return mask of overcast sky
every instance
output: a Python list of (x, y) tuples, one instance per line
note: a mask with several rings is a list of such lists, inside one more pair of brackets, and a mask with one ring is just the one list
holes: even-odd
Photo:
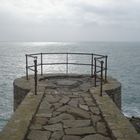
[(0, 41), (140, 41), (140, 0), (0, 0)]

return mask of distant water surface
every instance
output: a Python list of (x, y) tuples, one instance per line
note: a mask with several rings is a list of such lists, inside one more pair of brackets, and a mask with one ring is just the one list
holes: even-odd
[[(96, 53), (108, 55), (108, 74), (116, 78), (122, 83), (122, 109), (125, 115), (130, 116), (140, 116), (140, 59), (140, 43), (136, 42), (131, 43), (125, 42), (119, 42), (121, 43), (113, 42), (108, 42), (110, 43), (104, 42), (15, 42), (0, 42), (0, 129), (2, 129), (7, 122), (13, 112), (13, 81), (17, 78), (25, 75), (25, 53), (56, 52), (83, 52)], [(50, 67), (50, 71), (54, 72)]]

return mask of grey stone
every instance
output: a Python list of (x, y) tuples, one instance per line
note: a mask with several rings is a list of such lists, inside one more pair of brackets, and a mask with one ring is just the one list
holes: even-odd
[(80, 108), (85, 110), (88, 111), (89, 109), (87, 105), (85, 105), (79, 104), (79, 106)]
[(60, 123), (56, 123), (58, 124), (55, 124), (43, 126), (44, 129), (50, 131), (59, 131), (63, 129), (62, 126), (62, 124)]
[(66, 105), (62, 107), (57, 110), (58, 111), (62, 112), (66, 112), (74, 115), (77, 117), (81, 117), (86, 119), (89, 118), (90, 118), (90, 116), (88, 112), (83, 110), (79, 108)]
[(59, 103), (65, 104), (70, 100), (69, 97), (65, 96), (63, 96), (61, 100), (60, 99)]
[(90, 118), (90, 116), (88, 112), (83, 110), (79, 108), (72, 107), (68, 107), (67, 110), (67, 112), (72, 114), (76, 116), (77, 117), (85, 118), (86, 119)]
[(40, 109), (36, 115), (38, 117), (45, 117), (49, 118), (52, 117), (52, 112), (49, 110), (42, 109), (41, 111)]
[(72, 115), (65, 113), (63, 113), (59, 115), (50, 119), (48, 122), (49, 124), (58, 123), (56, 122), (61, 122), (63, 120), (74, 120), (74, 117)]
[(90, 135), (86, 136), (80, 140), (112, 140), (108, 137), (106, 137), (102, 135), (98, 134), (93, 134), (95, 135)]
[(53, 106), (55, 110), (61, 107), (62, 105), (62, 103), (54, 103)]
[(43, 129), (42, 128), (42, 125), (40, 124), (32, 124), (30, 127), (30, 129), (39, 130)]
[(66, 120), (62, 121), (63, 123), (63, 127), (66, 128), (73, 127), (71, 128), (78, 127), (83, 127), (88, 126), (92, 123), (91, 122), (90, 120)]
[(72, 92), (74, 96), (75, 95), (77, 96), (81, 93), (77, 92)]
[(53, 134), (51, 135), (51, 139), (58, 140), (59, 140), (63, 137), (64, 133), (63, 131), (57, 131), (53, 132)]
[(108, 135), (107, 130), (107, 129), (104, 122), (97, 122), (97, 126), (96, 129), (97, 127), (97, 132), (100, 133), (105, 134), (103, 135)]
[(83, 83), (80, 87), (80, 89), (84, 91), (85, 92), (87, 92), (90, 87), (90, 84), (88, 83)]
[(49, 140), (49, 139), (51, 132), (47, 131), (46, 131), (32, 130), (31, 131), (27, 137), (29, 140)]
[(65, 105), (61, 107), (56, 110), (58, 112), (66, 112), (67, 110), (67, 105)]
[(80, 140), (80, 136), (75, 136), (65, 135), (62, 140)]
[(68, 79), (70, 80), (64, 79), (60, 79), (62, 80), (57, 80), (57, 85), (64, 86), (69, 86), (73, 85), (77, 83), (77, 81), (73, 80)]
[(92, 113), (98, 115), (100, 114), (100, 111), (98, 107), (97, 106), (95, 107), (89, 107)]
[(85, 103), (84, 99), (81, 97), (79, 97), (79, 104), (80, 104), (84, 105)]
[(84, 99), (87, 105), (90, 106), (96, 106), (92, 98), (90, 97), (84, 97)]
[(39, 124), (43, 125), (47, 123), (48, 119), (44, 117), (35, 117), (33, 121), (34, 124)]
[(55, 97), (52, 95), (46, 95), (45, 99), (43, 100), (46, 100), (50, 103), (55, 103), (59, 101), (60, 100), (59, 96), (55, 96)]
[(44, 99), (43, 100), (40, 105), (39, 109), (44, 109), (44, 108), (48, 110), (51, 110), (52, 105), (47, 101)]
[(52, 117), (55, 117), (61, 114), (61, 112), (54, 111)]
[(77, 107), (78, 105), (78, 98), (71, 98), (70, 102), (68, 104), (74, 107)]
[(80, 135), (91, 134), (96, 133), (95, 129), (92, 127), (82, 127), (78, 128), (71, 128), (65, 129), (65, 133), (69, 135)]
[(97, 115), (91, 115), (91, 118), (93, 126), (96, 126), (97, 122), (101, 120), (101, 116)]

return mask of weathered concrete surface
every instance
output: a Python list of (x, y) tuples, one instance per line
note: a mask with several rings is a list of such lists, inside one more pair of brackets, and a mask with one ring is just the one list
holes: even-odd
[[(127, 120), (120, 111), (114, 103), (115, 102), (119, 107), (121, 106), (120, 97), (121, 93), (119, 93), (121, 88), (120, 84), (116, 80), (116, 85), (114, 79), (109, 79), (108, 83), (104, 85), (104, 91), (109, 93), (103, 93), (103, 97), (99, 97), (99, 87), (93, 88), (94, 83), (94, 79), (92, 79), (88, 76), (76, 75), (65, 76), (67, 75), (48, 75), (43, 77), (39, 76), (38, 87), (38, 95), (27, 95), (21, 104), (17, 109), (15, 113), (12, 118), (7, 125), (0, 134), (0, 140), (39, 140), (37, 139), (44, 140), (95, 140), (139, 140), (139, 136), (131, 124)], [(15, 87), (21, 90), (23, 84), (23, 90), (27, 88), (30, 92), (34, 92), (33, 83), (33, 77), (30, 75), (28, 83), (24, 77), (14, 82)], [(111, 94), (112, 99), (108, 96), (108, 94)], [(113, 97), (113, 91), (116, 94)], [(19, 100), (19, 98), (15, 98), (15, 100)]]
[[(110, 98), (107, 93), (104, 92), (103, 96), (100, 96), (99, 88), (91, 88), (90, 91), (91, 95), (95, 100), (99, 108), (107, 126), (109, 128), (110, 134), (111, 134), (113, 139), (120, 140), (139, 140), (140, 138), (140, 136), (136, 131), (132, 125), (129, 121), (121, 112), (117, 106), (116, 108), (116, 105)], [(104, 86), (104, 90), (106, 90), (106, 86)], [(114, 83), (114, 80), (113, 81)]]
[(19, 78), (15, 80), (13, 84), (14, 88), (14, 111), (15, 111), (22, 101), (27, 94), (31, 89), (29, 82), (24, 78), (26, 77), (22, 78)]
[(36, 110), (40, 103), (43, 96), (43, 93), (41, 93), (35, 96), (36, 95), (32, 95), (34, 94), (30, 92), (25, 98), (18, 108), (2, 131), (1, 133), (0, 131), (0, 140), (23, 140), (28, 130), (28, 128), (33, 117), (36, 111)]
[(121, 83), (119, 82), (115, 79), (111, 77), (108, 77), (108, 81), (104, 86), (104, 91), (110, 96), (113, 101), (121, 111)]

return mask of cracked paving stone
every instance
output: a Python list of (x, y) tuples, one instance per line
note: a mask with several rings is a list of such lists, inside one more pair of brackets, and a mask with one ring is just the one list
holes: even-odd
[(74, 107), (77, 107), (78, 105), (78, 98), (71, 98), (70, 102), (68, 104)]
[(112, 140), (108, 137), (106, 137), (102, 135), (98, 134), (93, 134), (95, 135), (90, 135), (86, 136), (80, 140)]
[(47, 101), (43, 99), (43, 100), (40, 105), (39, 109), (44, 109), (44, 108), (48, 110), (53, 109), (51, 107), (53, 106)]
[(65, 104), (69, 102), (70, 98), (66, 96), (63, 96), (61, 100), (60, 99), (59, 103)]
[(99, 115), (100, 115), (100, 111), (98, 107), (89, 107), (91, 112), (94, 114)]
[(35, 117), (33, 121), (33, 124), (39, 124), (43, 125), (47, 123), (48, 119), (44, 117)]
[(89, 109), (87, 105), (85, 105), (79, 104), (79, 106), (80, 108), (85, 110), (88, 111)]
[(91, 115), (91, 118), (93, 126), (96, 126), (97, 122), (101, 120), (102, 119), (101, 116), (97, 115)]
[(97, 132), (105, 135), (108, 135), (106, 126), (104, 122), (97, 122), (97, 127), (96, 125), (97, 131)]
[(75, 136), (65, 135), (62, 140), (80, 140), (80, 136)]
[(52, 95), (45, 95), (47, 96), (43, 99), (46, 100), (50, 103), (55, 103), (59, 101), (60, 100), (59, 96), (55, 96), (55, 97)]
[(60, 123), (56, 123), (58, 124), (47, 125), (43, 126), (44, 129), (50, 131), (59, 131), (63, 129), (62, 126), (62, 124)]
[(85, 103), (84, 99), (81, 97), (79, 97), (79, 104), (80, 104), (84, 105)]
[(62, 131), (57, 131), (53, 132), (53, 134), (51, 135), (51, 139), (58, 140), (59, 140), (64, 136), (64, 132)]
[(84, 97), (84, 99), (87, 105), (90, 106), (96, 106), (92, 98), (90, 97)]
[(90, 125), (91, 123), (91, 121), (89, 120), (64, 120), (62, 121), (63, 123), (63, 127), (66, 128), (70, 128), (73, 127), (71, 128), (82, 127), (86, 127)]
[(49, 139), (51, 132), (47, 131), (33, 130), (31, 130), (27, 138), (29, 140), (49, 140)]
[(65, 129), (65, 133), (69, 135), (79, 135), (92, 134), (97, 132), (95, 131), (94, 127), (90, 126), (91, 127), (85, 127), (75, 128), (71, 128)]
[(35, 130), (41, 130), (42, 129), (42, 125), (40, 124), (32, 124), (30, 127), (30, 129)]
[(74, 120), (74, 117), (72, 115), (65, 113), (63, 113), (59, 115), (50, 119), (48, 122), (49, 124), (53, 124), (59, 122), (61, 122), (63, 120)]
[(55, 103), (53, 104), (54, 110), (55, 110), (61, 107), (63, 104), (58, 102), (59, 103)]
[(76, 116), (77, 117), (81, 117), (86, 119), (90, 118), (90, 116), (88, 112), (84, 110), (79, 108), (66, 105), (62, 107), (57, 110), (58, 111), (62, 112), (66, 112)]
[(36, 117), (45, 117), (49, 118), (52, 117), (52, 111), (43, 109), (41, 109), (37, 112)]

